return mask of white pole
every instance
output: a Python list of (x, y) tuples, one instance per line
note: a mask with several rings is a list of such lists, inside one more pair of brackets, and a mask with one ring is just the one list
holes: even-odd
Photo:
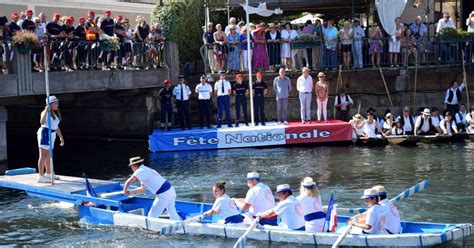
[[(252, 52), (251, 54), (252, 47), (251, 49), (250, 34), (249, 15), (246, 9), (246, 18), (247, 38), (247, 56), (248, 72), (249, 82), (250, 100), (251, 126), (255, 126), (254, 117), (253, 97), (252, 80), (252, 74), (251, 57)], [(246, 0), (246, 5), (249, 6), (248, 0)]]
[[(53, 161), (53, 145), (52, 141), (51, 120), (51, 110), (47, 111), (48, 125), (49, 145), (50, 165), (51, 175), (50, 173), (51, 179), (51, 185), (54, 185), (54, 177), (55, 177)], [(47, 106), (50, 106), (49, 98), (50, 94), (49, 83), (49, 69), (47, 53), (47, 44), (45, 44), (44, 49), (44, 57), (45, 75), (45, 79), (47, 102)]]

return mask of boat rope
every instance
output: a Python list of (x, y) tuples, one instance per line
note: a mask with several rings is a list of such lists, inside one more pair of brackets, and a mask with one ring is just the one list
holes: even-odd
[(224, 236), (226, 240), (227, 238), (227, 233), (225, 225), (223, 231), (224, 229)]
[(365, 235), (365, 241), (366, 247), (370, 247), (368, 241), (368, 237), (369, 236)]
[(316, 248), (318, 245), (316, 235), (317, 234), (313, 234), (313, 240)]
[(419, 235), (420, 247), (424, 248), (422, 247), (424, 247), (422, 235)]

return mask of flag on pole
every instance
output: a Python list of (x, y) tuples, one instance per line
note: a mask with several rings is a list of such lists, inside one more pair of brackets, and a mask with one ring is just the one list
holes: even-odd
[(90, 197), (97, 197), (97, 193), (96, 195), (95, 191), (89, 181), (86, 175), (84, 173), (83, 175), (85, 179), (86, 189), (86, 195)]
[[(328, 226), (328, 231), (332, 233), (331, 229), (333, 229), (335, 230), (336, 225), (337, 227), (337, 216), (336, 211), (334, 205), (334, 197), (332, 193), (329, 201), (326, 217), (326, 219), (323, 226), (323, 231), (324, 233), (326, 224), (330, 224)], [(334, 211), (334, 215), (333, 213)]]
[(335, 206), (333, 206), (333, 208), (331, 212), (329, 224), (329, 232), (334, 232), (336, 231), (337, 223), (337, 207)]
[(274, 14), (280, 15), (284, 12), (279, 8), (272, 10), (267, 9), (267, 6), (265, 2), (259, 4), (258, 7), (253, 7), (247, 4), (241, 4), (241, 5), (249, 15), (254, 14), (260, 15), (261, 16), (268, 17)]

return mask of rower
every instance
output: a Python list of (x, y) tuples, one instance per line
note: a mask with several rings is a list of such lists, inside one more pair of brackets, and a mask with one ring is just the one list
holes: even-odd
[(393, 129), (392, 127), (390, 135), (392, 136), (395, 136), (406, 135), (406, 131), (405, 130), (402, 121), (402, 119), (399, 115), (394, 122)]
[[(129, 160), (129, 166), (133, 172), (132, 176), (126, 180), (123, 190), (124, 195), (143, 193), (148, 188), (150, 192), (155, 193), (155, 198), (148, 213), (148, 217), (158, 218), (163, 212), (166, 209), (171, 220), (181, 220), (176, 211), (175, 205), (176, 193), (174, 187), (156, 171), (142, 164), (144, 159), (138, 157), (134, 157)], [(141, 185), (139, 188), (132, 190), (128, 190), (129, 186), (135, 181), (140, 181)]]
[(288, 184), (283, 184), (277, 186), (276, 194), (280, 201), (275, 207), (264, 212), (257, 213), (257, 216), (264, 218), (270, 218), (279, 216), (281, 218), (281, 222), (279, 224), (280, 227), (291, 230), (305, 230), (305, 221), (303, 215), (302, 207), (300, 202), (292, 195), (292, 190)]
[(322, 232), (325, 221), (325, 214), (324, 212), (320, 194), (319, 193), (316, 184), (311, 177), (307, 177), (301, 182), (300, 195), (296, 198), (302, 206), (304, 216), (305, 224), (305, 230), (313, 232)]
[(387, 233), (392, 234), (399, 234), (401, 230), (400, 218), (400, 214), (398, 210), (391, 201), (387, 200), (387, 194), (384, 187), (380, 185), (372, 187), (378, 192), (379, 202), (379, 204), (386, 210), (382, 211), (384, 212), (385, 220), (386, 220), (384, 229)]
[(448, 135), (452, 135), (456, 133), (459, 133), (458, 130), (456, 123), (453, 119), (452, 113), (449, 111), (448, 110), (445, 114), (445, 119), (443, 119), (440, 123), (440, 127), (442, 131), (442, 134)]
[[(364, 214), (365, 218), (357, 219), (359, 218), (352, 218), (347, 224), (354, 226), (351, 232), (353, 234), (358, 234), (362, 233), (367, 234), (383, 234), (384, 230), (383, 228), (385, 225), (385, 218), (381, 218), (383, 213), (383, 208), (378, 203), (378, 193), (375, 189), (371, 188), (372, 189), (366, 189), (361, 199), (363, 199), (369, 208)], [(340, 232), (340, 230), (337, 231)]]
[(225, 192), (225, 182), (218, 182), (213, 185), (213, 193), (216, 198), (211, 210), (204, 212), (204, 216), (209, 216), (215, 214), (220, 214), (225, 220), (224, 224), (238, 224), (243, 225), (243, 221), (244, 219), (237, 208), (235, 204), (232, 200)]
[(364, 119), (361, 114), (357, 114), (353, 116), (352, 120), (348, 121), (351, 125), (353, 130), (352, 134), (352, 138), (355, 139), (359, 138), (357, 137), (362, 137), (364, 134), (363, 123), (364, 125)]
[(376, 131), (380, 132), (383, 137), (383, 132), (377, 122), (375, 121), (374, 116), (372, 113), (368, 113), (367, 116), (367, 120), (365, 120), (363, 124), (364, 136), (370, 138), (378, 138)]
[[(244, 200), (243, 198), (234, 199), (235, 204), (242, 210), (248, 211), (250, 216), (247, 215), (247, 217), (255, 218), (256, 214), (271, 209), (275, 206), (275, 200), (270, 188), (266, 185), (260, 182), (260, 178), (259, 173), (255, 172), (251, 172), (247, 174), (247, 185), (249, 189)], [(273, 216), (269, 217), (262, 218), (259, 222), (260, 225), (268, 225), (277, 226), (277, 216)]]

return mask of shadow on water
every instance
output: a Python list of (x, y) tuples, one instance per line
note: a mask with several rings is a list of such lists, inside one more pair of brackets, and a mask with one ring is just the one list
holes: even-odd
[[(79, 176), (85, 171), (92, 178), (122, 181), (132, 173), (127, 166), (128, 158), (137, 155), (147, 158), (147, 164), (160, 172), (176, 187), (179, 200), (214, 202), (210, 185), (219, 180), (226, 180), (228, 194), (233, 197), (243, 197), (246, 191), (245, 178), (247, 172), (255, 170), (261, 173), (263, 181), (274, 190), (277, 184), (289, 183), (297, 194), (300, 179), (309, 175), (318, 181), (323, 200), (327, 202), (332, 192), (339, 206), (350, 207), (363, 207), (360, 197), (363, 190), (376, 184), (384, 184), (390, 196), (394, 196), (406, 188), (425, 179), (430, 179), (430, 188), (398, 204), (403, 219), (421, 221), (458, 223), (465, 222), (474, 223), (474, 201), (474, 143), (434, 145), (422, 145), (410, 148), (390, 146), (382, 148), (362, 148), (349, 146), (337, 147), (307, 147), (213, 150), (167, 153), (148, 153), (146, 142), (117, 142), (66, 140), (66, 146), (55, 150), (55, 170), (60, 174)], [(65, 208), (55, 203), (29, 197), (19, 191), (0, 189), (0, 245), (19, 244), (41, 245), (108, 246), (156, 245), (159, 240), (160, 246), (213, 247), (230, 247), (234, 241), (207, 237), (179, 235), (164, 239), (152, 232), (107, 226), (89, 226), (78, 221), (75, 208)], [(9, 168), (36, 167), (37, 153), (35, 137), (9, 137)], [(251, 247), (290, 247), (290, 245), (272, 244), (264, 242), (251, 242)], [(473, 245), (474, 239), (470, 237), (468, 244)]]

